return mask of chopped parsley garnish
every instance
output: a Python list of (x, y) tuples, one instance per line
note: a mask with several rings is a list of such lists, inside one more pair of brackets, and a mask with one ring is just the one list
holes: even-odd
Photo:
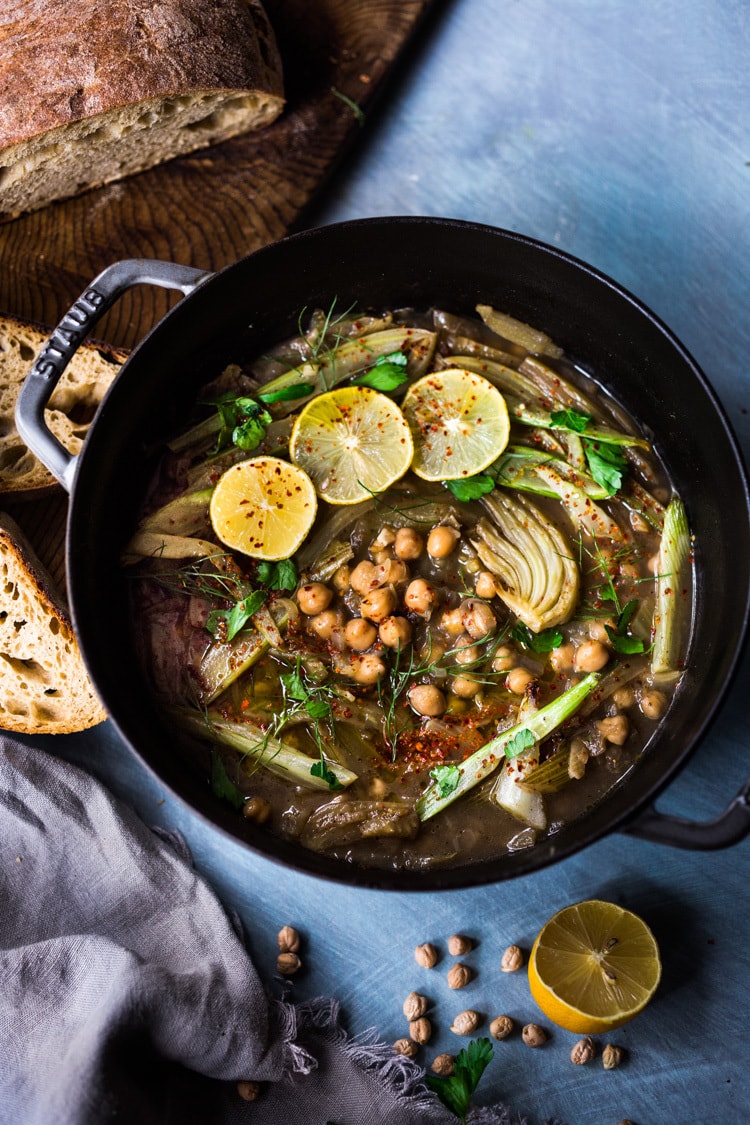
[(505, 748), (505, 756), (509, 759), (517, 757), (533, 746), (536, 741), (534, 734), (526, 728), (522, 728), (507, 744)]
[(585, 413), (579, 412), (571, 408), (552, 412), (550, 417), (554, 428), (563, 428), (578, 433), (583, 433), (592, 419), (592, 415)]
[(443, 798), (451, 794), (458, 786), (460, 779), (460, 771), (458, 766), (454, 765), (443, 765), (433, 768), (430, 772), (430, 776), (437, 784), (440, 797)]
[(584, 440), (583, 445), (589, 469), (594, 480), (612, 496), (622, 487), (623, 474), (627, 468), (627, 461), (616, 447), (602, 443)]
[(368, 372), (352, 380), (353, 385), (365, 386), (386, 393), (394, 390), (408, 381), (408, 375), (406, 371), (407, 357), (403, 352), (398, 351), (385, 355), (379, 356)]
[(214, 610), (209, 613), (206, 622), (206, 628), (215, 636), (224, 642), (232, 641), (265, 602), (267, 595), (265, 591), (255, 590), (235, 603), (229, 610)]
[(278, 591), (290, 591), (296, 588), (299, 578), (297, 568), (292, 559), (284, 559), (277, 562), (262, 562), (258, 564), (257, 570), (258, 578), (267, 589)]
[(537, 653), (545, 653), (550, 652), (559, 647), (563, 642), (563, 635), (559, 630), (552, 628), (545, 629), (535, 634), (526, 624), (519, 623), (511, 632), (511, 638)]
[(470, 1041), (467, 1047), (460, 1051), (454, 1061), (454, 1073), (448, 1077), (427, 1074), (425, 1079), (428, 1086), (438, 1097), (443, 1104), (465, 1123), (471, 1106), (473, 1096), (483, 1073), (493, 1056), (493, 1047), (488, 1037)]
[(211, 784), (212, 790), (216, 796), (226, 800), (238, 811), (242, 808), (245, 798), (238, 786), (232, 781), (227, 772), (222, 759), (215, 751), (211, 757)]
[(478, 498), (494, 489), (495, 483), (492, 477), (487, 474), (478, 474), (469, 477), (443, 481), (444, 486), (461, 502), (467, 502)]
[(268, 404), (274, 403), (280, 401), (288, 401), (297, 399), (311, 394), (316, 390), (313, 384), (304, 382), (295, 385), (281, 388), (277, 391), (265, 392), (259, 392), (257, 398), (262, 402)]
[(327, 783), (330, 790), (340, 789), (341, 786), (333, 770), (328, 767), (325, 759), (322, 757), (311, 766), (310, 772), (311, 776), (319, 777)]
[(330, 700), (331, 688), (325, 684), (311, 684), (306, 681), (300, 655), (298, 656), (295, 666), (290, 672), (281, 674), (280, 678), (286, 700), (292, 700), (292, 705), (281, 718), (289, 719), (295, 710), (294, 704), (300, 705), (315, 724), (313, 732), (319, 747), (319, 760), (312, 765), (310, 771), (311, 775), (322, 778), (332, 791), (342, 787), (334, 771), (329, 767), (324, 755), (324, 749), (316, 723), (321, 720), (332, 720), (333, 714)]
[(625, 606), (619, 614), (615, 628), (605, 624), (606, 631), (613, 648), (617, 652), (624, 655), (643, 653), (646, 647), (643, 641), (627, 632), (633, 616), (638, 607), (637, 599), (632, 599)]

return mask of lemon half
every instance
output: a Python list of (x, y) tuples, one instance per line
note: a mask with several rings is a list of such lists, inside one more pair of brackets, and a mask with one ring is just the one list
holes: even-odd
[(222, 543), (251, 557), (272, 561), (288, 558), (299, 548), (312, 527), (317, 511), (317, 498), (312, 481), (302, 470), (283, 460), (273, 457), (257, 457), (234, 464), (219, 478), (211, 497), (209, 511), (213, 529)]
[(423, 377), (411, 386), (402, 402), (402, 410), (412, 431), (415, 447), (412, 470), (423, 479), (430, 481), (453, 480), (473, 475), (487, 468), (504, 450), (509, 440), (510, 424), (506, 402), (499, 390), (482, 376), (460, 368), (451, 368)]
[(413, 443), (410, 429), (399, 407), (384, 394), (363, 386), (348, 386), (316, 396), (301, 411), (293, 427), (290, 444), (290, 455), (294, 464), (305, 471), (312, 480), (320, 497), (335, 505), (355, 504), (385, 490), (408, 470), (413, 454)]
[(533, 998), (549, 1019), (567, 1030), (581, 1034), (602, 1034), (621, 1026), (640, 1012), (652, 998), (662, 976), (658, 944), (646, 923), (635, 914), (613, 903), (595, 899), (573, 904), (559, 911), (546, 923), (535, 940), (529, 960), (528, 979)]

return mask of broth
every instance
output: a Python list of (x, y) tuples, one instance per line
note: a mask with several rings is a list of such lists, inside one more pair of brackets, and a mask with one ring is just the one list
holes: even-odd
[[(689, 543), (682, 507), (648, 439), (593, 375), (574, 365), (544, 334), (480, 305), (481, 319), (407, 310), (360, 316), (314, 313), (307, 331), (262, 356), (230, 366), (205, 388), (190, 425), (168, 443), (124, 562), (132, 574), (134, 629), (147, 681), (220, 795), (272, 834), (364, 866), (413, 869), (478, 861), (527, 847), (584, 814), (636, 764), (677, 689), (687, 647), (691, 602)], [(306, 538), (290, 557), (259, 558), (225, 546), (213, 528), (211, 500), (226, 471), (250, 459), (300, 459), (300, 415), (342, 387), (367, 387), (403, 406), (416, 446), (410, 468), (382, 490), (364, 489), (356, 502), (327, 503), (348, 467), (317, 478), (318, 512)], [(498, 400), (508, 415), (507, 443), (473, 472), (453, 469), (487, 419), (497, 422)], [(487, 397), (487, 411), (450, 416), (446, 386), (455, 371), (457, 384)], [(420, 452), (446, 466), (444, 477), (420, 467)], [(428, 419), (430, 391), (446, 417)]]

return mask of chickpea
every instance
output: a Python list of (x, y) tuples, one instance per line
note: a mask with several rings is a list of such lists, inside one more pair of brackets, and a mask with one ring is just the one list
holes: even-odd
[(380, 530), (378, 534), (371, 544), (371, 549), (380, 549), (390, 547), (394, 544), (396, 537), (396, 533), (394, 529), (388, 525), (384, 525)]
[(265, 798), (258, 796), (254, 796), (246, 799), (243, 805), (242, 812), (244, 817), (253, 821), (259, 824), (263, 824), (267, 822), (271, 813), (271, 808), (270, 804)]
[(622, 746), (626, 741), (630, 731), (630, 724), (626, 715), (619, 714), (602, 719), (596, 722), (596, 726), (600, 733), (603, 740), (618, 746)]
[(380, 623), (378, 634), (381, 641), (388, 647), (395, 648), (404, 647), (411, 641), (412, 635), (411, 623), (405, 618), (400, 616), (388, 616)]
[(398, 560), (391, 559), (379, 564), (376, 569), (376, 576), (378, 580), (378, 585), (396, 585), (405, 582), (409, 577), (409, 572), (404, 562)]
[(376, 683), (385, 672), (385, 665), (379, 656), (374, 653), (365, 653), (353, 660), (352, 678), (358, 683), (369, 686)]
[(592, 621), (589, 625), (589, 635), (592, 640), (601, 642), (603, 644), (607, 644), (609, 639), (608, 634), (606, 630), (606, 626), (614, 627), (615, 622), (610, 619), (606, 621)]
[(408, 690), (408, 699), (411, 706), (418, 714), (429, 717), (438, 717), (445, 712), (447, 705), (443, 692), (435, 686), (430, 684), (417, 684)]
[(575, 647), (572, 642), (566, 642), (551, 651), (549, 655), (549, 661), (555, 672), (559, 674), (573, 670), (575, 659)]
[(480, 690), (482, 685), (477, 681), (467, 677), (462, 676), (458, 676), (452, 679), (451, 688), (452, 692), (460, 698), (465, 699), (474, 697)]
[(371, 591), (367, 596), (362, 598), (360, 604), (360, 612), (362, 616), (378, 624), (393, 613), (396, 603), (396, 597), (392, 587), (382, 587)]
[(336, 591), (340, 594), (346, 593), (350, 587), (350, 581), (351, 569), (348, 564), (342, 564), (335, 572), (332, 578), (332, 583)]
[(363, 560), (351, 571), (349, 582), (351, 589), (361, 596), (366, 595), (378, 586), (378, 581), (377, 570), (374, 564), (368, 560)]
[(370, 547), (370, 554), (373, 562), (376, 566), (380, 567), (389, 560), (393, 560), (393, 554), (390, 548), (381, 548), (379, 549)]
[(495, 653), (492, 663), (492, 670), (498, 672), (507, 672), (516, 666), (518, 658), (518, 654), (514, 647), (508, 644), (499, 646)]
[(440, 621), (440, 627), (451, 637), (456, 637), (464, 633), (463, 614), (462, 608), (460, 606), (453, 609), (447, 609), (443, 611)]
[(457, 650), (454, 656), (455, 662), (462, 665), (470, 664), (479, 659), (480, 655), (479, 649), (472, 643), (471, 639), (465, 634), (458, 638), (453, 647)]
[(612, 696), (613, 701), (618, 710), (624, 710), (633, 705), (635, 701), (635, 693), (632, 687), (628, 685), (624, 685), (623, 687), (616, 689)]
[(340, 609), (327, 609), (313, 616), (308, 623), (308, 628), (314, 632), (317, 636), (324, 640), (331, 640), (339, 629), (340, 630), (343, 624), (343, 615)]
[(430, 532), (427, 539), (427, 551), (431, 558), (438, 559), (446, 558), (453, 552), (460, 537), (460, 532), (454, 528), (446, 525), (440, 525), (433, 528)]
[(489, 600), (496, 596), (497, 590), (494, 578), (490, 572), (486, 571), (480, 571), (477, 576), (475, 582), (475, 594), (480, 598)]
[(527, 669), (521, 666), (517, 666), (510, 670), (506, 678), (506, 686), (510, 692), (521, 695), (524, 694), (529, 686), (535, 679), (534, 675)]
[(641, 691), (639, 702), (641, 712), (649, 719), (655, 720), (661, 717), (664, 713), (668, 704), (668, 699), (664, 692), (657, 690)]
[(297, 592), (297, 599), (301, 612), (307, 616), (314, 616), (327, 609), (333, 599), (333, 593), (328, 587), (321, 583), (309, 583), (300, 587)]
[(405, 592), (404, 599), (407, 609), (422, 616), (428, 616), (436, 604), (437, 598), (436, 591), (426, 580), (419, 578), (410, 582)]
[(480, 601), (470, 600), (462, 604), (463, 615), (462, 619), (465, 630), (474, 640), (483, 638), (495, 632), (497, 625), (497, 621), (493, 612), (487, 604)]
[(397, 558), (403, 560), (415, 560), (420, 557), (424, 549), (424, 541), (422, 536), (412, 528), (405, 527), (398, 529), (395, 536), (394, 547), (394, 551)]
[(371, 647), (377, 636), (377, 630), (371, 622), (361, 617), (355, 617), (348, 621), (344, 630), (344, 639), (349, 648), (359, 652)]
[(600, 641), (588, 641), (579, 645), (575, 652), (574, 663), (575, 669), (584, 673), (599, 671), (608, 663), (610, 655), (609, 651)]
[(640, 576), (639, 569), (635, 563), (624, 562), (619, 565), (619, 574), (623, 577), (633, 580), (637, 580)]

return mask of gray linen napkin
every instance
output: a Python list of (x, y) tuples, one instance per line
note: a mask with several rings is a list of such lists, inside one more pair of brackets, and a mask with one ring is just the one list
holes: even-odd
[[(270, 999), (218, 899), (191, 867), (185, 848), (147, 828), (133, 812), (86, 773), (38, 749), (0, 737), (0, 1123), (10, 1125), (131, 1125), (249, 1122), (260, 1125), (455, 1125), (455, 1120), (424, 1087), (422, 1070), (370, 1036), (353, 1042), (340, 1027), (336, 1001), (320, 1000), (295, 1006)], [(502, 1107), (478, 1112), (475, 1125), (523, 1125), (522, 1119)], [(260, 1098), (249, 1104), (238, 1096), (236, 1082), (244, 1078), (264, 1083)]]

